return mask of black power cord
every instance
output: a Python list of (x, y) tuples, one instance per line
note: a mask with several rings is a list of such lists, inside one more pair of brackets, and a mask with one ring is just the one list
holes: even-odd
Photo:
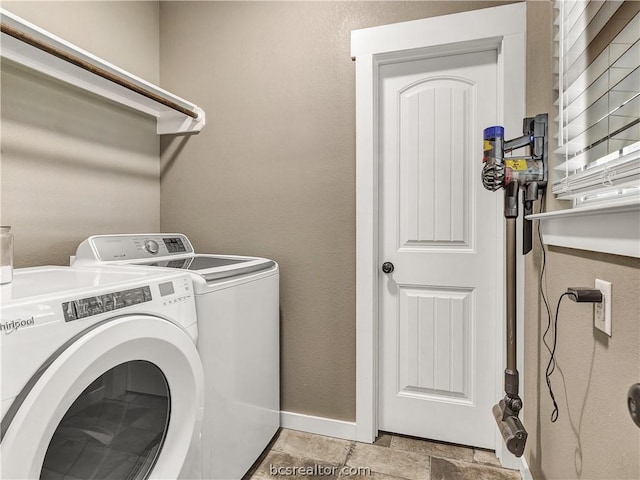
[[(554, 409), (551, 415), (551, 421), (556, 422), (558, 415), (558, 408), (553, 391), (551, 386), (550, 377), (555, 369), (555, 349), (557, 337), (557, 333), (554, 333), (553, 351), (547, 342), (546, 337), (551, 327), (552, 321), (551, 312), (545, 291), (543, 280), (546, 266), (546, 250), (542, 239), (541, 226), (539, 219), (537, 224), (538, 230), (538, 238), (542, 253), (542, 261), (539, 280), (539, 289), (546, 309), (548, 321), (547, 327), (542, 337), (543, 343), (551, 356), (546, 371), (546, 381), (550, 396), (554, 405)], [(546, 192), (541, 196), (539, 213), (544, 213), (545, 197)], [(556, 326), (557, 324), (557, 313), (556, 315)], [(554, 326), (554, 332), (557, 330)]]
[[(561, 295), (557, 303), (555, 315), (553, 323), (553, 341), (551, 347), (547, 342), (546, 337), (551, 327), (552, 320), (550, 307), (548, 302), (543, 283), (546, 265), (546, 252), (542, 237), (540, 221), (538, 219), (538, 237), (542, 253), (542, 261), (539, 280), (539, 288), (545, 307), (547, 313), (548, 321), (547, 327), (542, 337), (543, 342), (550, 355), (545, 374), (549, 394), (553, 403), (553, 410), (551, 414), (551, 422), (556, 422), (559, 414), (558, 406), (553, 391), (550, 378), (556, 367), (555, 354), (557, 343), (558, 330), (557, 328), (559, 312), (561, 302), (565, 296), (569, 296), (573, 301), (577, 302), (600, 303), (603, 299), (602, 292), (596, 289), (585, 287), (569, 287), (567, 291)], [(545, 193), (542, 194), (539, 213), (543, 213), (544, 207)]]
[[(555, 369), (555, 354), (557, 343), (557, 339), (558, 331), (557, 327), (560, 304), (565, 296), (575, 296), (575, 294), (571, 292), (564, 292), (559, 299), (556, 308), (553, 331), (553, 340), (552, 347), (550, 350), (550, 358), (546, 370), (546, 380), (550, 396), (553, 403), (553, 410), (551, 414), (551, 422), (556, 422), (558, 418), (559, 412), (558, 407), (551, 385), (550, 377)], [(549, 327), (547, 329), (548, 332)]]

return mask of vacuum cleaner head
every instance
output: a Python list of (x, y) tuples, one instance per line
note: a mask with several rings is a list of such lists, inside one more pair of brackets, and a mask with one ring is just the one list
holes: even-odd
[(524, 426), (517, 415), (511, 413), (509, 409), (505, 406), (505, 402), (503, 398), (498, 404), (494, 405), (492, 410), (499, 429), (508, 450), (517, 457), (522, 457), (528, 435)]

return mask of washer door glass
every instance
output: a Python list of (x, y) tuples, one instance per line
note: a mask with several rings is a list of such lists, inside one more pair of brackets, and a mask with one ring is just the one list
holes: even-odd
[(60, 479), (64, 478), (85, 479), (144, 479), (148, 477), (162, 448), (169, 421), (170, 399), (167, 381), (160, 369), (151, 362), (137, 360), (124, 363), (111, 369), (98, 378), (81, 393), (64, 416), (54, 433), (46, 453), (40, 479)]

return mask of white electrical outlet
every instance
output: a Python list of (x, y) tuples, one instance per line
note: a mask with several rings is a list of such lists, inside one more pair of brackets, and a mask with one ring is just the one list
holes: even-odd
[(594, 326), (605, 333), (609, 336), (612, 336), (611, 307), (611, 295), (612, 283), (603, 280), (595, 279), (595, 288), (601, 291), (603, 296), (603, 302), (595, 304)]

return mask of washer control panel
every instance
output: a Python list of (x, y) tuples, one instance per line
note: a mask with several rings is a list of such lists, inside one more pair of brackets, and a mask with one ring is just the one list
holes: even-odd
[(181, 234), (135, 234), (131, 235), (99, 235), (91, 237), (80, 244), (76, 253), (76, 259), (83, 259), (100, 260), (104, 262), (114, 261), (137, 260), (189, 254), (194, 254), (194, 249), (186, 236)]
[(182, 239), (183, 238), (177, 237), (164, 237), (163, 240), (165, 246), (170, 254), (173, 253), (187, 253), (187, 250), (185, 244)]

